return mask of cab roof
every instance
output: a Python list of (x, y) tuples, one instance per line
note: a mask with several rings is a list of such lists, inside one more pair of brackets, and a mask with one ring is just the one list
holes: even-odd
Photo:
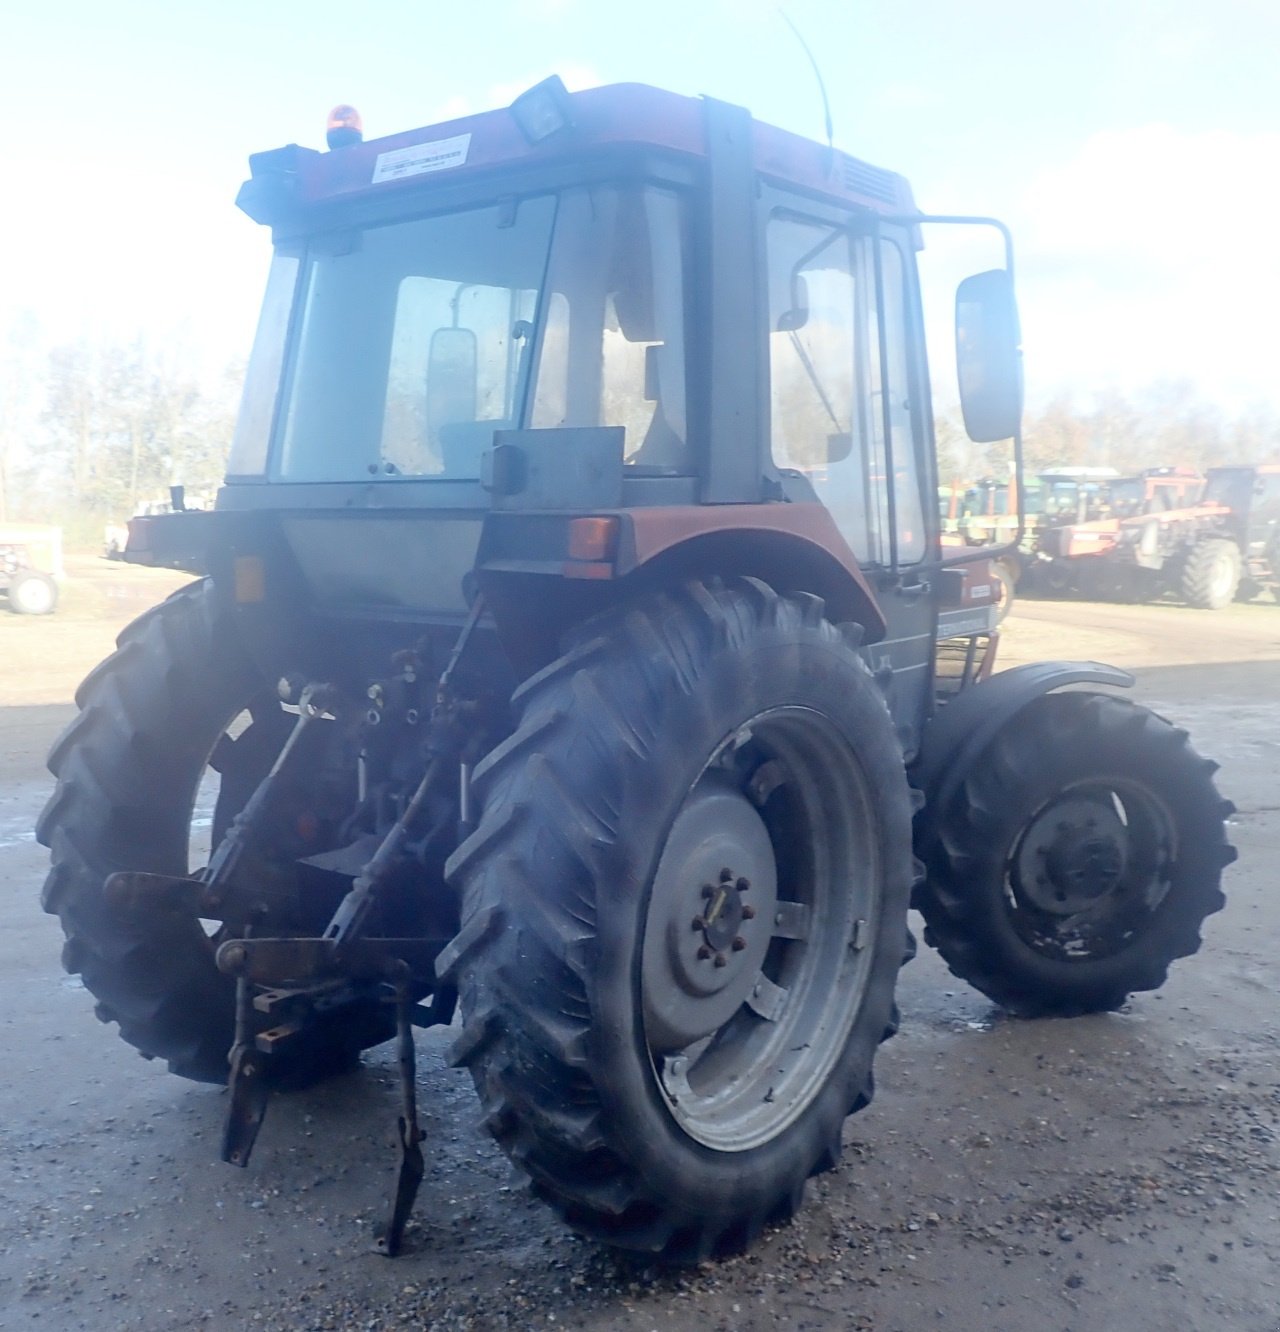
[[(250, 157), (253, 180), (245, 184), (238, 202), (257, 221), (274, 221), (256, 184), (268, 177), (290, 176), (289, 205), (302, 209), (378, 197), (418, 193), (446, 180), (454, 183), (502, 168), (558, 163), (619, 148), (648, 149), (696, 160), (708, 157), (704, 99), (691, 98), (639, 84), (615, 84), (566, 95), (573, 123), (534, 144), (527, 140), (510, 108), (490, 111), (320, 153), (295, 145)], [(880, 212), (913, 213), (915, 209), (908, 183), (900, 176), (784, 130), (752, 120), (752, 155), (757, 172), (780, 184)]]

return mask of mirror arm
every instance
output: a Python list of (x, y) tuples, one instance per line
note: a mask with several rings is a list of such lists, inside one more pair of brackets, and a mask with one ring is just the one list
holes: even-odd
[[(985, 558), (996, 559), (1018, 552), (1025, 534), (1025, 499), (1022, 436), (1020, 425), (1013, 435), (1014, 455), (1014, 488), (1016, 496), (1018, 522), (1013, 539), (1002, 546), (977, 548), (951, 559), (940, 560), (932, 567), (941, 568), (972, 562)], [(876, 231), (882, 222), (915, 228), (924, 223), (992, 227), (1000, 233), (1004, 243), (1005, 267), (1012, 282), (1015, 271), (1013, 237), (1009, 227), (998, 218), (979, 215), (945, 214), (929, 214), (918, 212), (912, 214), (878, 215), (876, 221)], [(880, 257), (877, 251), (877, 277)]]
[(1000, 233), (1004, 243), (1006, 269), (1013, 281), (1015, 271), (1012, 233), (1005, 223), (994, 217), (970, 215), (928, 214), (918, 212), (909, 214), (877, 215), (877, 222), (901, 225), (914, 228), (922, 224), (941, 224), (992, 227)]
[(1026, 533), (1023, 443), (1020, 421), (1013, 435), (1014, 463), (1014, 491), (1017, 508), (1017, 525), (1012, 542), (1013, 549), (1019, 549)]

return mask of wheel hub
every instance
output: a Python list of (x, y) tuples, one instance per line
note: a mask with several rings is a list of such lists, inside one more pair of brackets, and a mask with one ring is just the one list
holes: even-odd
[(675, 820), (655, 876), (647, 916), (641, 978), (646, 1037), (654, 1052), (679, 1051), (718, 1030), (745, 1001), (757, 977), (772, 935), (777, 898), (777, 872), (771, 840), (760, 814), (742, 793), (722, 782), (706, 782), (692, 793)]
[(1016, 858), (1016, 885), (1022, 897), (1040, 910), (1058, 916), (1069, 916), (1087, 909), (1119, 889), (1128, 864), (1128, 840), (1126, 827), (1113, 807), (1090, 799), (1070, 798), (1054, 803), (1034, 820), (1028, 828)]
[(735, 939), (742, 937), (740, 930), (745, 921), (755, 917), (754, 908), (747, 904), (743, 896), (750, 888), (750, 880), (734, 874), (732, 867), (722, 867), (717, 882), (704, 884), (699, 892), (705, 904), (702, 913), (695, 921), (701, 920), (701, 927), (694, 923), (693, 928), (700, 931), (707, 946), (717, 953), (731, 947)]

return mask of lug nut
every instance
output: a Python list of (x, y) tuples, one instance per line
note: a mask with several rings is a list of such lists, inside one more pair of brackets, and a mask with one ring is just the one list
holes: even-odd
[(719, 879), (721, 883), (729, 883), (734, 877), (732, 870), (728, 868), (722, 868), (719, 875)]
[(736, 882), (735, 886), (738, 892), (746, 892), (751, 886), (750, 881), (744, 877), (739, 877)]
[(700, 915), (693, 917), (691, 924), (691, 928), (695, 931), (700, 931), (704, 929), (706, 925), (704, 918)]
[(696, 957), (700, 960), (709, 960), (712, 956), (712, 950), (708, 945), (704, 944), (698, 947)]
[(727, 966), (728, 960), (724, 953), (717, 953), (715, 957), (715, 967), (720, 968)]
[(742, 909), (742, 915), (744, 920), (749, 920), (754, 919), (756, 915), (756, 911), (754, 907), (748, 904), (745, 904)]
[(747, 946), (745, 938), (741, 936), (736, 936), (732, 942), (732, 948), (735, 952), (744, 950)]
[(705, 899), (710, 899), (714, 894), (715, 890), (712, 884), (704, 884), (700, 890), (701, 896)]

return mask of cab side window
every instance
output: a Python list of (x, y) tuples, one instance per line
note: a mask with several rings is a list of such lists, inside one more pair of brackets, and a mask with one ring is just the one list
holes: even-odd
[[(906, 284), (902, 251), (894, 241), (880, 240), (882, 307), (877, 311), (874, 301), (868, 304), (867, 344), (871, 355), (871, 429), (873, 465), (871, 471), (876, 492), (879, 532), (886, 535), (890, 529), (889, 491), (892, 487), (894, 521), (897, 537), (897, 557), (900, 563), (918, 563), (926, 554), (926, 538), (913, 423), (913, 387), (910, 381)], [(890, 451), (886, 449), (886, 434), (892, 445), (892, 478), (887, 474)], [(1007, 495), (997, 498), (996, 512), (1004, 512), (1007, 505)], [(879, 562), (888, 563), (887, 541), (882, 543)], [(883, 322), (883, 366), (881, 362), (881, 340), (877, 323)], [(870, 243), (864, 248), (870, 265), (873, 261)], [(874, 283), (874, 271), (868, 277)]]
[(893, 555), (892, 527), (900, 564), (924, 559), (926, 542), (907, 349), (908, 315), (905, 267), (900, 249), (882, 240), (880, 281), (877, 285), (873, 243), (841, 226), (787, 214), (774, 215), (766, 232), (768, 261), (771, 448), (776, 467), (805, 475), (860, 561), (887, 566)]

